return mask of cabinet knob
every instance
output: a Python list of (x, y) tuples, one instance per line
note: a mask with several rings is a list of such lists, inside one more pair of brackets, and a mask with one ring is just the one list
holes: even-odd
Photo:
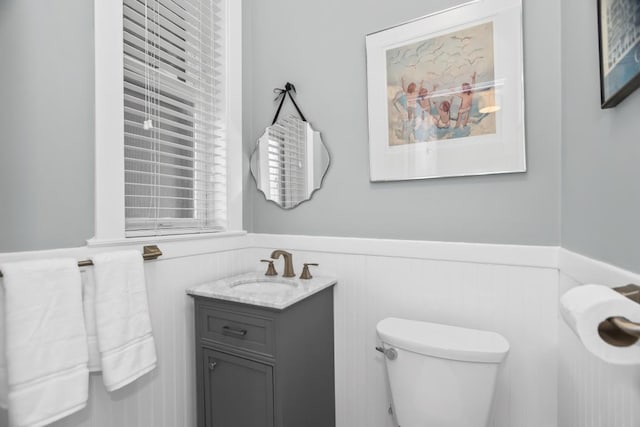
[(213, 361), (210, 361), (209, 364), (209, 370), (213, 371), (217, 365), (217, 362)]

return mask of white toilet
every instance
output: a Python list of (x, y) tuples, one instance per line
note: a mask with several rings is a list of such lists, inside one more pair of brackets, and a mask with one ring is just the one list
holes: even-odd
[(498, 367), (509, 351), (509, 344), (506, 339), (497, 333), (424, 322), (393, 318), (387, 318), (377, 324), (377, 333), (384, 346), (380, 350), (384, 351), (387, 371), (391, 392), (393, 412), (400, 427), (486, 427), (493, 397)]

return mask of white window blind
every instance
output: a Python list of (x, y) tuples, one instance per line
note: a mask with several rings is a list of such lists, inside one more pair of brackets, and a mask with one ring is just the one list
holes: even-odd
[(124, 117), (125, 139), (125, 215), (127, 236), (206, 232), (226, 229), (227, 216), (226, 95), (226, 14), (224, 0), (124, 0)]

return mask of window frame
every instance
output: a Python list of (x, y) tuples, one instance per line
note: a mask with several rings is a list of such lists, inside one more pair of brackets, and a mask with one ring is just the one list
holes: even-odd
[[(161, 236), (125, 237), (125, 224), (124, 145), (124, 79), (123, 2), (119, 0), (94, 0), (95, 59), (95, 236), (87, 243), (98, 244), (102, 242), (141, 240), (157, 240)], [(222, 0), (226, 2), (227, 20), (227, 79), (226, 83), (227, 107), (227, 232), (212, 231), (194, 234), (170, 234), (182, 238), (224, 235), (242, 230), (242, 91), (242, 0)]]

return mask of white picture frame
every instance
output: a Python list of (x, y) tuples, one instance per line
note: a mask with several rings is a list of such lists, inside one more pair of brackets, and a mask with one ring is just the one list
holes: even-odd
[(388, 181), (521, 172), (526, 172), (523, 64), (522, 8), (521, 0), (475, 0), (470, 2), (387, 29), (366, 36), (370, 163), (370, 181)]

